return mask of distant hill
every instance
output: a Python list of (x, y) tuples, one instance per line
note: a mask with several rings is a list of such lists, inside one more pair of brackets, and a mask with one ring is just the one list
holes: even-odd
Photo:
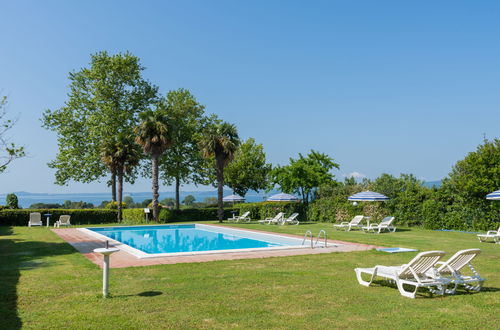
[(423, 186), (430, 188), (432, 188), (434, 185), (437, 189), (438, 188), (440, 187), (442, 183), (441, 180), (437, 180), (439, 181), (431, 181), (425, 182), (424, 181)]

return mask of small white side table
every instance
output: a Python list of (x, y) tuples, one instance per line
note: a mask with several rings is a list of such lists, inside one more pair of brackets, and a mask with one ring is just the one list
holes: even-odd
[(109, 291), (109, 257), (112, 253), (117, 252), (120, 250), (116, 248), (98, 248), (93, 250), (94, 252), (99, 253), (103, 255), (103, 296), (104, 298), (108, 297)]

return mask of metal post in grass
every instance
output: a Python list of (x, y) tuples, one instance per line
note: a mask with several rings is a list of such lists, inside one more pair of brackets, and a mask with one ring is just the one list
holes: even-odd
[(109, 293), (109, 263), (110, 255), (115, 252), (117, 252), (120, 250), (116, 248), (109, 248), (108, 243), (108, 241), (106, 241), (106, 246), (107, 247), (103, 248), (94, 249), (94, 252), (99, 253), (103, 255), (103, 267), (102, 265), (103, 271), (103, 298), (107, 298)]

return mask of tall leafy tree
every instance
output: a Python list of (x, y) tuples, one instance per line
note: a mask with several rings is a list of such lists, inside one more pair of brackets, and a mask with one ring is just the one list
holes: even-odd
[(299, 159), (294, 159), (290, 158), (290, 164), (285, 166), (278, 166), (271, 171), (272, 182), (280, 186), (282, 191), (289, 193), (294, 193), (299, 194), (302, 198), (303, 202), (307, 204), (314, 196), (314, 192), (322, 185), (330, 183), (334, 180), (334, 176), (330, 171), (335, 168), (339, 168), (338, 164), (334, 162), (332, 158), (325, 154), (312, 150), (306, 157), (299, 153)]
[(16, 121), (11, 119), (7, 119), (6, 103), (7, 105), (7, 99), (5, 96), (0, 98), (0, 173), (4, 172), (9, 164), (13, 161), (18, 158), (24, 157), (25, 155), (24, 146), (16, 146), (15, 144), (8, 141), (7, 133), (14, 125)]
[[(129, 53), (110, 55), (106, 52), (99, 52), (92, 55), (89, 67), (69, 74), (70, 86), (69, 98), (62, 107), (56, 110), (46, 110), (42, 119), (44, 127), (57, 133), (59, 150), (55, 159), (49, 163), (49, 167), (56, 169), (56, 184), (65, 185), (71, 180), (87, 183), (100, 179), (107, 174), (111, 174), (113, 200), (116, 200), (115, 191), (115, 174), (102, 162), (101, 153), (102, 143), (109, 140), (120, 133), (131, 134), (133, 128), (138, 122), (138, 113), (145, 110), (156, 100), (157, 88), (141, 77), (143, 68), (138, 58)], [(127, 174), (126, 179), (130, 178)]]
[(159, 187), (159, 177), (158, 173), (159, 169), (159, 158), (172, 144), (172, 139), (173, 127), (169, 121), (169, 119), (161, 108), (157, 108), (155, 111), (149, 110), (140, 114), (141, 123), (135, 128), (136, 138), (136, 142), (141, 145), (145, 153), (151, 156), (151, 166), (152, 188), (153, 198), (152, 202), (153, 210), (153, 218), (158, 221), (159, 212), (158, 207), (158, 199), (159, 195), (158, 191)]
[(215, 168), (218, 196), (217, 200), (218, 206), (218, 215), (219, 221), (221, 223), (224, 215), (223, 202), (224, 168), (233, 160), (234, 155), (240, 144), (239, 137), (235, 126), (226, 122), (223, 122), (215, 118), (214, 118), (203, 130), (199, 138), (199, 146), (203, 153), (203, 156), (207, 159), (213, 159), (213, 163)]
[(123, 181), (125, 174), (130, 173), (138, 165), (141, 158), (141, 153), (138, 146), (131, 135), (120, 133), (118, 135), (103, 143), (101, 150), (101, 157), (103, 162), (107, 165), (110, 170), (117, 178), (117, 197), (118, 221), (122, 221), (122, 207), (123, 185)]
[(162, 100), (161, 106), (168, 114), (169, 119), (175, 128), (171, 135), (172, 145), (168, 153), (166, 153), (159, 159), (160, 167), (160, 175), (164, 183), (168, 185), (175, 184), (175, 205), (178, 210), (180, 207), (180, 188), (181, 184), (194, 183), (203, 183), (202, 170), (204, 161), (196, 142), (195, 138), (195, 134), (200, 131), (203, 121), (204, 106), (199, 104), (189, 90), (185, 89), (179, 89), (168, 92), (165, 99)]
[(234, 193), (244, 197), (249, 190), (255, 190), (255, 191), (268, 188), (269, 182), (269, 174), (272, 168), (271, 164), (266, 163), (266, 156), (263, 150), (262, 144), (256, 144), (254, 138), (250, 138), (243, 142), (239, 147), (235, 153), (233, 161), (227, 165), (224, 171), (225, 184), (232, 189)]

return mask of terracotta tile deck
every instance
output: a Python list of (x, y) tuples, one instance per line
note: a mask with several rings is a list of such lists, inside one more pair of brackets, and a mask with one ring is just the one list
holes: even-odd
[[(313, 249), (308, 248), (276, 250), (224, 253), (165, 257), (147, 258), (140, 259), (122, 250), (112, 255), (110, 259), (110, 268), (119, 268), (165, 264), (204, 262), (220, 260), (226, 260), (247, 259), (288, 256), (325, 253), (360, 251), (373, 249), (377, 246), (332, 240), (328, 240), (328, 244), (339, 244), (338, 247), (317, 248)], [(84, 255), (87, 259), (100, 266), (102, 265), (102, 255), (92, 252), (96, 248), (100, 248), (104, 246), (104, 241), (86, 234), (74, 228), (51, 230)], [(303, 238), (295, 235), (276, 233), (272, 233), (290, 237)], [(244, 229), (249, 231), (271, 233), (259, 230)], [(110, 242), (110, 247), (114, 246)], [(226, 228), (229, 226), (222, 226)]]

